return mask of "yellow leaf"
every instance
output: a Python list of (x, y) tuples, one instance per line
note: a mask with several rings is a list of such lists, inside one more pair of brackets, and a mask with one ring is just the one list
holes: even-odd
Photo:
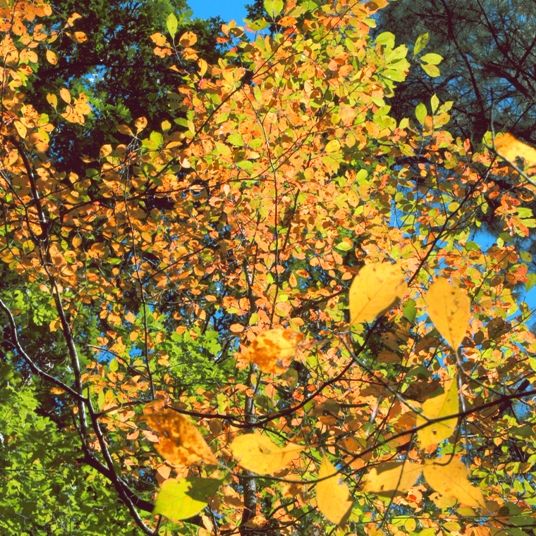
[(337, 470), (328, 459), (324, 457), (320, 466), (318, 477), (320, 479), (334, 475), (321, 481), (316, 484), (316, 496), (318, 509), (331, 522), (340, 525), (349, 513), (352, 507), (352, 502), (347, 485), (341, 481), (340, 476), (336, 474)]
[(182, 35), (179, 40), (180, 45), (184, 47), (190, 47), (194, 45), (197, 41), (197, 36), (192, 32), (188, 31), (183, 34)]
[(285, 372), (296, 353), (297, 344), (302, 336), (291, 329), (275, 328), (266, 331), (258, 335), (244, 354), (246, 359), (250, 362), (257, 364), (263, 372), (272, 373), (276, 373)]
[(81, 43), (82, 43), (86, 42), (88, 38), (87, 37), (86, 33), (81, 31), (75, 31), (73, 35), (74, 38), (76, 42)]
[(404, 276), (400, 266), (387, 263), (376, 263), (363, 266), (352, 283), (349, 294), (349, 304), (351, 324), (373, 321), (379, 314), (391, 306), (395, 300), (403, 294), (405, 290)]
[(407, 461), (399, 463), (386, 463), (372, 469), (365, 477), (364, 482), (363, 491), (390, 495), (407, 491), (410, 488), (415, 484), (421, 475), (423, 469), (422, 464)]
[(21, 138), (25, 138), (27, 133), (27, 129), (25, 125), (21, 122), (19, 121), (15, 121), (14, 124), (15, 128), (17, 131), (17, 132)]
[(57, 54), (50, 50), (47, 50), (45, 54), (47, 60), (51, 65), (55, 65), (58, 63), (58, 59)]
[(484, 499), (480, 488), (472, 485), (468, 478), (468, 473), (467, 469), (459, 457), (453, 457), (449, 464), (450, 456), (445, 456), (438, 459), (434, 462), (428, 461), (423, 470), (425, 479), (431, 488), (442, 495), (449, 497), (456, 497), (460, 504), (471, 507), (485, 507)]
[(56, 109), (58, 101), (57, 96), (53, 94), (49, 93), (48, 93), (46, 97), (47, 102), (55, 109)]
[(134, 123), (135, 128), (136, 130), (136, 134), (138, 134), (143, 130), (144, 130), (147, 125), (148, 122), (146, 117), (142, 116), (142, 117), (137, 118)]
[(529, 145), (517, 139), (511, 133), (505, 133), (503, 134), (498, 134), (495, 138), (495, 148), (498, 154), (506, 159), (510, 162), (515, 164), (517, 158), (521, 158), (525, 160), (525, 166), (529, 168), (535, 166), (536, 166), (536, 149)]
[(425, 297), (426, 308), (429, 315), (436, 328), (454, 350), (457, 350), (464, 337), (469, 326), (470, 314), (470, 300), (465, 290), (453, 285), (445, 278), (437, 278), (430, 287)]
[(146, 404), (144, 411), (145, 420), (152, 430), (158, 434), (160, 440), (155, 445), (156, 449), (170, 464), (188, 466), (204, 462), (210, 464), (218, 464), (217, 460), (201, 434), (186, 416), (182, 415), (171, 409), (160, 409), (161, 401), (150, 404)]
[[(446, 384), (444, 393), (425, 401), (422, 405), (422, 414), (417, 416), (417, 426), (421, 426), (429, 420), (459, 413), (459, 408), (458, 389), (456, 379), (452, 379)], [(428, 425), (417, 432), (418, 439), (423, 447), (434, 445), (445, 439), (448, 439), (455, 431), (458, 419), (456, 418), (449, 419)]]
[(69, 104), (71, 101), (71, 95), (68, 89), (64, 88), (61, 88), (59, 92), (60, 96), (65, 103)]
[(329, 154), (332, 153), (337, 153), (340, 149), (341, 148), (340, 143), (338, 140), (334, 139), (327, 143), (325, 147), (325, 152)]
[(232, 442), (230, 446), (231, 452), (241, 466), (255, 473), (264, 475), (277, 473), (286, 467), (294, 460), (298, 457), (303, 448), (298, 445), (290, 443), (283, 447), (278, 446), (265, 435), (255, 432), (256, 433), (247, 434), (236, 437)]

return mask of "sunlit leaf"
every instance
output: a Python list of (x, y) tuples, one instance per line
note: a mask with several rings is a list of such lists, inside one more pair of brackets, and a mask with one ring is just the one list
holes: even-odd
[(429, 41), (429, 33), (427, 32), (418, 36), (415, 42), (414, 46), (413, 55), (417, 55), (425, 48)]
[(466, 291), (452, 284), (446, 278), (437, 278), (432, 284), (425, 296), (425, 302), (428, 314), (437, 329), (453, 349), (457, 350), (466, 334), (469, 325), (470, 315), (470, 299)]
[(430, 77), (434, 78), (440, 76), (441, 73), (439, 68), (436, 65), (424, 63), (421, 63), (421, 67)]
[(469, 482), (467, 469), (459, 457), (444, 456), (438, 459), (429, 461), (425, 464), (423, 472), (426, 482), (436, 491), (444, 496), (456, 498), (460, 504), (472, 507), (485, 507), (484, 498), (480, 489)]
[(52, 65), (56, 65), (58, 62), (58, 58), (56, 53), (51, 50), (47, 49), (45, 55), (48, 62)]
[(163, 515), (173, 521), (178, 521), (190, 518), (201, 512), (207, 505), (209, 499), (215, 495), (221, 483), (220, 480), (208, 478), (192, 478), (169, 479), (164, 481), (160, 488), (155, 502), (154, 513)]
[(284, 0), (264, 0), (263, 4), (265, 10), (270, 17), (273, 18), (277, 17), (282, 11), (284, 6)]
[(529, 145), (519, 140), (509, 133), (505, 133), (499, 134), (495, 137), (495, 148), (498, 154), (506, 159), (510, 162), (515, 164), (517, 159), (519, 158), (523, 159), (526, 167), (531, 167), (536, 166), (536, 149)]
[(427, 64), (436, 65), (440, 64), (443, 59), (442, 56), (436, 53), (428, 53), (422, 56), (421, 55), (420, 61), (423, 63)]
[(178, 21), (174, 13), (171, 13), (167, 16), (166, 21), (166, 27), (172, 39), (174, 38), (177, 32), (178, 26)]
[(158, 434), (159, 440), (155, 445), (156, 450), (171, 464), (188, 466), (201, 463), (218, 464), (217, 460), (201, 434), (186, 416), (170, 409), (155, 409), (149, 403), (144, 410), (145, 419), (152, 430)]
[(230, 446), (233, 455), (242, 467), (258, 474), (273, 474), (282, 470), (298, 457), (303, 448), (298, 445), (290, 443), (283, 447), (276, 445), (267, 435), (256, 432), (238, 436), (233, 440)]
[[(452, 379), (446, 384), (444, 393), (425, 401), (422, 405), (422, 414), (417, 416), (417, 426), (423, 425), (430, 420), (456, 414), (459, 412), (458, 388), (456, 379)], [(457, 425), (457, 417), (430, 424), (417, 431), (417, 436), (421, 446), (426, 447), (433, 445), (451, 437), (455, 430)]]
[(415, 111), (415, 115), (420, 124), (423, 125), (427, 114), (427, 110), (425, 105), (423, 103), (419, 103), (416, 108)]
[(410, 488), (414, 486), (422, 473), (423, 468), (422, 464), (407, 461), (399, 463), (386, 463), (371, 469), (364, 479), (363, 491), (389, 495), (405, 492)]
[(252, 363), (258, 365), (261, 370), (268, 373), (280, 373), (285, 371), (296, 353), (297, 345), (301, 337), (300, 334), (291, 329), (279, 328), (273, 328), (258, 335), (253, 341), (244, 353), (245, 358)]
[(352, 502), (347, 485), (341, 481), (341, 476), (337, 474), (337, 470), (329, 460), (324, 457), (321, 463), (318, 476), (319, 479), (327, 478), (321, 481), (316, 484), (316, 496), (318, 509), (331, 522), (337, 524), (341, 524), (348, 515), (352, 507)]
[(362, 267), (352, 283), (349, 294), (349, 300), (350, 320), (352, 324), (372, 321), (381, 313), (391, 306), (398, 297), (402, 296), (406, 288), (404, 281), (404, 274), (399, 266), (388, 263), (379, 263), (375, 264), (367, 264)]

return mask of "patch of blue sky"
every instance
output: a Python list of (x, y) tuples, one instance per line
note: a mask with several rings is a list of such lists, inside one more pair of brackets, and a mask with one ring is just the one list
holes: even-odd
[(188, 3), (193, 13), (194, 18), (202, 18), (219, 17), (226, 21), (235, 20), (240, 26), (244, 19), (247, 15), (246, 8), (247, 1), (243, 0), (225, 0), (221, 1), (211, 0), (188, 0)]

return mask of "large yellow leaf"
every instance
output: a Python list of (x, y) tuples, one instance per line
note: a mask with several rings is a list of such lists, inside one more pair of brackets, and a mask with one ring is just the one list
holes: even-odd
[(363, 491), (390, 495), (406, 491), (416, 483), (422, 473), (423, 468), (422, 464), (407, 461), (399, 463), (386, 463), (372, 469), (365, 477), (364, 482)]
[[(458, 389), (456, 379), (452, 379), (446, 384), (444, 393), (425, 401), (422, 405), (422, 414), (417, 416), (417, 426), (425, 424), (428, 420), (435, 419), (454, 414), (459, 413), (459, 408)], [(436, 444), (445, 439), (449, 438), (455, 432), (458, 418), (454, 418), (430, 424), (424, 428), (418, 430), (417, 434), (419, 441), (423, 447), (427, 447)]]
[(453, 457), (449, 463), (450, 456), (445, 456), (438, 459), (434, 462), (428, 461), (424, 467), (424, 476), (427, 483), (436, 491), (442, 495), (448, 497), (454, 497), (458, 500), (460, 504), (471, 507), (485, 507), (484, 499), (480, 488), (472, 485), (468, 478), (468, 473), (467, 469), (459, 457)]
[(144, 411), (146, 421), (153, 431), (158, 434), (159, 440), (155, 445), (156, 449), (170, 464), (188, 466), (204, 462), (210, 464), (218, 464), (217, 460), (201, 434), (188, 418), (170, 409), (163, 409), (155, 410), (155, 406), (148, 404)]
[(347, 485), (341, 481), (340, 476), (336, 474), (337, 470), (325, 456), (321, 463), (318, 477), (321, 479), (333, 474), (334, 476), (321, 481), (316, 484), (316, 496), (318, 509), (327, 519), (333, 523), (338, 524), (342, 523), (349, 513), (352, 507), (352, 502)]
[(529, 168), (535, 166), (536, 166), (536, 149), (529, 145), (517, 139), (511, 133), (505, 133), (501, 134), (498, 134), (495, 139), (495, 148), (498, 154), (506, 159), (515, 165), (517, 158), (522, 158), (525, 162), (525, 167)]
[(232, 442), (230, 446), (233, 455), (241, 466), (248, 470), (263, 475), (277, 473), (286, 467), (294, 460), (298, 457), (303, 447), (290, 443), (283, 447), (276, 445), (268, 436), (255, 432), (256, 433), (247, 434), (236, 437)]
[(203, 510), (207, 506), (209, 498), (213, 497), (222, 481), (210, 478), (206, 479), (202, 478), (190, 477), (192, 478), (169, 479), (163, 482), (158, 493), (153, 512), (156, 514), (161, 514), (175, 522), (193, 517)]
[(427, 311), (436, 328), (447, 341), (454, 350), (457, 350), (465, 335), (469, 325), (470, 315), (470, 300), (465, 290), (453, 285), (445, 278), (437, 278), (431, 286), (425, 296), (425, 300)]
[(399, 265), (395, 265), (388, 263), (377, 263), (364, 265), (354, 279), (350, 288), (349, 299), (350, 320), (352, 324), (372, 321), (381, 313), (393, 304), (395, 300), (403, 294), (405, 290), (404, 275)]

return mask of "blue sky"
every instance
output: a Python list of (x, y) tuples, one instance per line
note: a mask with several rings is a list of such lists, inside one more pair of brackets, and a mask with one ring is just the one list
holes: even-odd
[(246, 15), (246, 11), (245, 6), (248, 0), (188, 0), (188, 3), (193, 12), (194, 17), (205, 18), (216, 16), (220, 16), (223, 20), (228, 21), (232, 19), (236, 20), (241, 25)]

